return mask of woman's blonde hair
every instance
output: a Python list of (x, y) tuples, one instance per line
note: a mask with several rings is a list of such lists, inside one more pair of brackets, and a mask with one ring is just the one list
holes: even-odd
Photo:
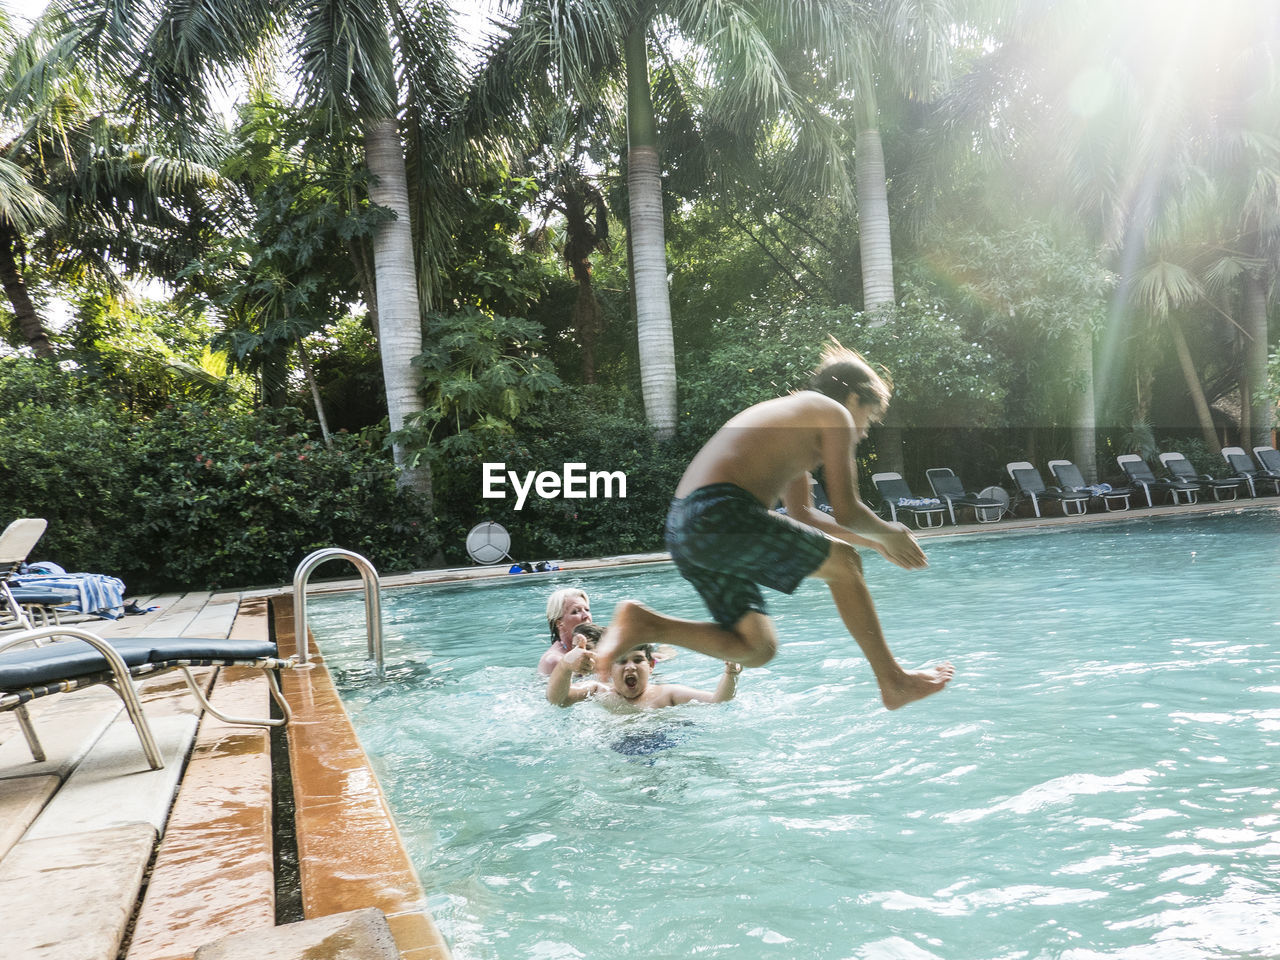
[(589, 600), (585, 592), (579, 588), (562, 588), (553, 592), (548, 599), (546, 609), (546, 615), (552, 642), (559, 639), (557, 628), (558, 622), (563, 616), (567, 605), (571, 597), (581, 597), (583, 601), (589, 604)]

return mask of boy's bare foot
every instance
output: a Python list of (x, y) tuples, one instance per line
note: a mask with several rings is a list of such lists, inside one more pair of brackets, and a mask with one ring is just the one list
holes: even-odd
[(609, 682), (614, 661), (642, 641), (635, 638), (638, 622), (646, 612), (640, 604), (626, 599), (615, 608), (612, 619), (602, 635), (595, 650), (595, 673), (604, 682)]
[(895, 681), (887, 681), (881, 684), (882, 701), (887, 709), (895, 710), (910, 703), (941, 691), (953, 677), (955, 671), (952, 663), (946, 662), (927, 670), (905, 673)]

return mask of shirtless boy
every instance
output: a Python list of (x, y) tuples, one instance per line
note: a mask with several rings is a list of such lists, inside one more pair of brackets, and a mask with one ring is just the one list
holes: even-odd
[(737, 677), (742, 668), (740, 664), (726, 661), (724, 671), (714, 691), (701, 690), (679, 684), (649, 682), (655, 661), (653, 648), (647, 644), (632, 649), (611, 664), (608, 683), (593, 679), (577, 684), (572, 682), (574, 676), (592, 670), (593, 652), (585, 647), (577, 647), (564, 656), (553, 670), (547, 685), (546, 696), (549, 702), (564, 708), (593, 696), (607, 708), (615, 712), (627, 712), (679, 705), (691, 702), (717, 703), (731, 700), (735, 696)]
[[(630, 600), (620, 604), (596, 651), (596, 671), (603, 680), (616, 659), (640, 644), (668, 643), (748, 666), (761, 666), (775, 655), (778, 639), (758, 584), (791, 594), (806, 575), (826, 581), (842, 620), (873, 669), (884, 705), (893, 710), (942, 690), (955, 674), (950, 662), (917, 672), (905, 671), (888, 649), (854, 544), (871, 547), (900, 567), (917, 570), (927, 563), (919, 544), (904, 524), (885, 522), (860, 501), (857, 491), (853, 451), (888, 406), (891, 390), (857, 353), (835, 345), (828, 349), (805, 390), (754, 405), (732, 418), (708, 441), (690, 463), (676, 489), (666, 522), (666, 542), (678, 569), (705, 600), (715, 623), (696, 622), (669, 617)], [(810, 472), (822, 464), (833, 516), (814, 508), (810, 490)], [(781, 499), (788, 515), (784, 516), (767, 508)]]

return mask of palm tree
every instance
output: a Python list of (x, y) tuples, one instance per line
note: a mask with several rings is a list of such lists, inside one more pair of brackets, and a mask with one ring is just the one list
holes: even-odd
[(853, 118), (856, 134), (854, 157), (864, 309), (870, 310), (895, 300), (895, 292), (886, 167), (882, 135), (883, 109), (889, 105), (911, 100), (927, 103), (935, 99), (950, 80), (952, 57), (961, 23), (962, 5), (952, 0), (879, 0), (859, 6), (861, 22), (849, 38), (854, 47), (844, 57), (853, 105)]
[[(1183, 326), (1193, 306), (1209, 317), (1231, 312), (1214, 298), (1232, 284), (1240, 287), (1235, 299), (1259, 312), (1257, 290), (1265, 287), (1266, 223), (1275, 223), (1275, 157), (1276, 87), (1269, 44), (1277, 33), (1277, 7), (1250, 0), (1213, 12), (1193, 2), (1136, 2), (1107, 6), (1088, 0), (1062, 0), (1048, 5), (1025, 5), (1010, 36), (982, 65), (968, 89), (968, 110), (981, 103), (993, 129), (1015, 130), (1014, 180), (1057, 202), (1057, 214), (1086, 232), (1102, 260), (1120, 276), (1108, 334), (1114, 336), (1136, 307), (1172, 344), (1208, 445), (1218, 444), (1198, 362)], [(1093, 434), (1087, 414), (1095, 402), (1092, 389), (1079, 391), (1076, 461), (1092, 460)], [(1118, 379), (1109, 355), (1099, 357), (1099, 395)], [(1091, 342), (1081, 339), (1076, 365), (1082, 377), (1092, 371)], [(1244, 336), (1245, 345), (1265, 356), (1266, 332), (1252, 327)], [(1254, 355), (1247, 365), (1256, 378), (1265, 376), (1265, 362)]]
[[(1215, 450), (1219, 443), (1195, 361), (1178, 317), (1195, 304), (1207, 317), (1219, 317), (1239, 329), (1244, 358), (1240, 379), (1242, 440), (1268, 444), (1274, 415), (1266, 390), (1268, 340), (1265, 308), (1280, 263), (1280, 73), (1275, 66), (1273, 40), (1280, 28), (1280, 11), (1273, 4), (1241, 3), (1216, 16), (1187, 4), (1168, 9), (1138, 5), (1103, 49), (1111, 51), (1106, 73), (1114, 91), (1110, 108), (1099, 112), (1106, 121), (1122, 123), (1133, 135), (1107, 145), (1104, 182), (1098, 225), (1117, 259), (1130, 264), (1134, 300), (1161, 323), (1171, 338), (1207, 443)], [(1167, 17), (1164, 40), (1145, 59), (1121, 44), (1155, 12)]]
[[(857, 21), (844, 37), (839, 56), (832, 61), (832, 73), (843, 82), (842, 95), (855, 131), (854, 156), (859, 253), (862, 279), (863, 308), (872, 318), (872, 325), (888, 324), (892, 305), (896, 302), (888, 183), (891, 177), (886, 165), (883, 134), (886, 119), (908, 103), (927, 104), (939, 97), (949, 82), (958, 44), (970, 29), (966, 20), (975, 20), (986, 4), (970, 0), (874, 0), (854, 5)], [(885, 422), (876, 432), (877, 455), (888, 469), (903, 470), (902, 432), (898, 411), (891, 406)]]
[(114, 105), (119, 102), (109, 85), (91, 81), (84, 67), (64, 58), (58, 42), (56, 14), (37, 22), (25, 36), (9, 36), (1, 75), (8, 93), (0, 107), (9, 132), (0, 146), (0, 278), (26, 344), (42, 357), (55, 354), (46, 325), (32, 297), (29, 282), (33, 267), (46, 279), (87, 280), (119, 290), (123, 285), (116, 272), (136, 273), (142, 270), (171, 279), (201, 242), (201, 233), (215, 227), (218, 202), (224, 186), (215, 170), (197, 160), (181, 158), (146, 138)]
[[(329, 136), (345, 137), (353, 129), (362, 136), (371, 201), (394, 214), (374, 228), (373, 247), (376, 323), (385, 383), (389, 420), (394, 439), (424, 408), (412, 362), (422, 351), (421, 311), (433, 294), (448, 237), (448, 212), (442, 198), (448, 191), (448, 168), (438, 157), (458, 83), (447, 7), (437, 0), (403, 3), (392, 0), (334, 0), (328, 3), (245, 1), (193, 5), (182, 0), (118, 8), (91, 0), (66, 0), (77, 52), (90, 52), (96, 64), (134, 92), (134, 104), (143, 116), (187, 130), (210, 119), (212, 98), (235, 72), (255, 68), (280, 45), (294, 51), (289, 70), (298, 87), (300, 103), (326, 118)], [(393, 445), (401, 485), (415, 490), (430, 504), (431, 472), (402, 442)]]
[[(655, 105), (651, 67), (656, 58), (665, 85), (680, 86), (674, 65), (692, 52), (703, 84), (718, 91), (719, 117), (747, 143), (778, 127), (779, 117), (791, 117), (803, 133), (825, 129), (817, 111), (796, 91), (790, 71), (794, 65), (788, 51), (800, 48), (837, 53), (852, 20), (850, 4), (836, 0), (739, 0), (730, 4), (710, 0), (511, 0), (508, 34), (494, 47), (479, 85), (480, 99), (492, 98), (491, 113), (508, 113), (513, 85), (527, 92), (526, 77), (549, 77), (553, 89), (570, 91), (579, 102), (596, 102), (599, 88), (613, 81), (624, 87), (629, 235), (643, 396), (647, 420), (657, 436), (671, 436), (677, 420), (674, 340), (667, 278), (659, 111)], [(838, 179), (843, 165), (832, 148), (824, 174)], [(694, 93), (672, 98), (689, 104)]]
[(31, 298), (19, 260), (27, 248), (23, 235), (60, 224), (61, 217), (57, 210), (27, 179), (23, 170), (7, 159), (0, 158), (0, 283), (12, 307), (16, 321), (24, 339), (39, 357), (52, 357), (54, 352), (48, 333)]

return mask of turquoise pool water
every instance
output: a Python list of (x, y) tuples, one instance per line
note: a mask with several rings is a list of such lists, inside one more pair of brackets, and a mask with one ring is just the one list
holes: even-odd
[[(363, 607), (359, 595), (313, 599), (312, 622), (418, 866), (432, 911), (460, 960), (779, 958), (910, 960), (1277, 958), (1280, 948), (1280, 511), (1233, 516), (1137, 520), (1024, 535), (1007, 534), (927, 541), (930, 568), (907, 574), (871, 556), (867, 570), (891, 646), (909, 666), (951, 658), (958, 677), (942, 695), (891, 714), (880, 708), (869, 670), (840, 625), (824, 587), (808, 583), (792, 597), (772, 596), (783, 647), (768, 667), (744, 672), (736, 701), (619, 718), (589, 704), (561, 711), (546, 704), (534, 666), (545, 645), (541, 611), (553, 587), (581, 583), (602, 623), (618, 600), (634, 596), (675, 614), (702, 617), (699, 601), (668, 565), (586, 577), (558, 574), (385, 593), (389, 681), (374, 683), (364, 662)], [(659, 669), (661, 678), (711, 686), (720, 664), (687, 652)]]

